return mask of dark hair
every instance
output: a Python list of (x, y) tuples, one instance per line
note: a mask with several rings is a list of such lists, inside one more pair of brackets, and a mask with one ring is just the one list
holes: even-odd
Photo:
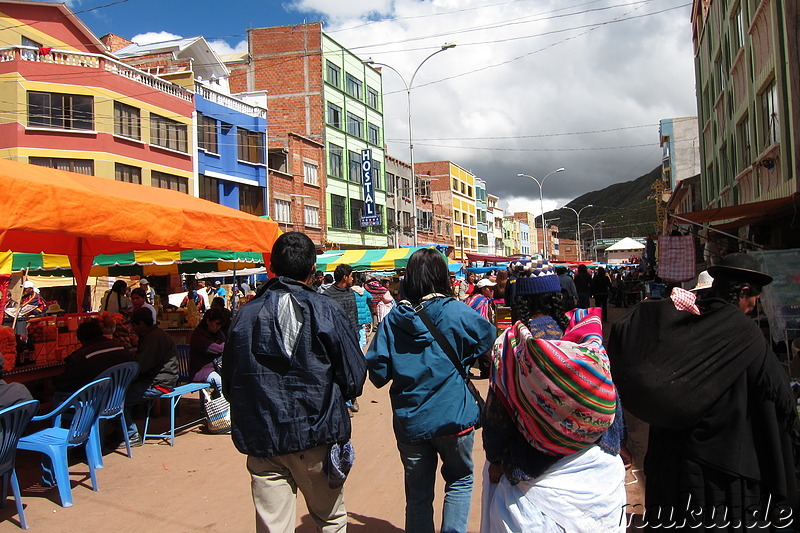
[(737, 306), (741, 296), (750, 297), (759, 295), (762, 291), (762, 286), (750, 282), (746, 282), (726, 277), (718, 277), (714, 279), (712, 286), (703, 297), (714, 298), (720, 298)]
[(569, 324), (569, 319), (564, 313), (564, 302), (562, 292), (548, 292), (546, 293), (540, 293), (519, 295), (515, 296), (510, 309), (512, 321), (521, 321), (528, 327), (531, 315), (536, 315), (541, 314), (552, 317), (564, 332)]
[(311, 239), (305, 234), (298, 232), (288, 232), (279, 236), (273, 246), (270, 263), (272, 271), (277, 275), (287, 277), (299, 281), (305, 281), (314, 268), (316, 261), (316, 249)]
[(90, 340), (102, 337), (103, 335), (103, 328), (99, 321), (94, 319), (81, 323), (76, 330), (76, 335), (79, 342), (84, 343)]
[(120, 294), (124, 294), (124, 293), (127, 289), (127, 283), (123, 280), (116, 280), (112, 286), (110, 291)]
[(324, 272), (320, 270), (317, 270), (314, 275), (314, 277), (322, 277), (324, 276)]
[(221, 309), (225, 307), (225, 302), (224, 298), (220, 297), (214, 297), (210, 305), (210, 309), (216, 308)]
[(567, 268), (562, 266), (559, 266), (555, 268), (555, 271), (558, 276), (560, 276), (566, 273), (567, 272)]
[(198, 326), (204, 329), (208, 329), (208, 323), (212, 321), (218, 321), (224, 326), (226, 322), (226, 316), (225, 312), (221, 309), (216, 307), (212, 307), (206, 311), (201, 320)]
[(152, 311), (148, 308), (142, 307), (132, 312), (130, 318), (130, 322), (132, 325), (137, 324), (143, 324), (147, 326), (153, 326), (153, 318)]
[(414, 252), (408, 261), (403, 287), (405, 296), (413, 303), (417, 303), (426, 295), (432, 293), (439, 293), (448, 296), (453, 295), (449, 280), (449, 270), (443, 255), (433, 248), (425, 248)]
[(577, 269), (578, 273), (588, 273), (588, 270), (585, 264), (580, 264)]
[(146, 299), (146, 293), (143, 288), (137, 287), (131, 291), (131, 296), (136, 295)]
[(332, 275), (330, 274), (325, 274), (323, 281), (323, 283), (333, 283), (334, 280)]
[(338, 283), (345, 277), (350, 275), (353, 271), (352, 267), (348, 264), (339, 264), (336, 268), (334, 272), (334, 282)]

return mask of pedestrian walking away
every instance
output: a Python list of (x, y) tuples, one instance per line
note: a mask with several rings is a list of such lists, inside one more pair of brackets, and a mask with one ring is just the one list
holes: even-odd
[(334, 300), (319, 294), (311, 288), (316, 258), (314, 244), (307, 235), (297, 232), (286, 232), (278, 238), (273, 247), (270, 266), (276, 276), (261, 287), (253, 300), (241, 308), (235, 318), (223, 354), (222, 377), (223, 392), (231, 406), (232, 436), (236, 448), (246, 456), (256, 516), (256, 532), (287, 533), (295, 531), (297, 488), (304, 495), (310, 514), (318, 529), (326, 533), (344, 532), (347, 525), (343, 488), (353, 457), (350, 418), (345, 402), (361, 395), (366, 376), (366, 363), (350, 320)]

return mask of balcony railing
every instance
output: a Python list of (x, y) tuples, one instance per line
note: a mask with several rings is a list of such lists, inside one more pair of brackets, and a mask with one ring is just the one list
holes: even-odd
[(267, 119), (267, 110), (263, 108), (251, 105), (233, 97), (213, 90), (198, 83), (195, 87), (198, 94), (207, 100), (250, 116)]
[(104, 70), (127, 78), (154, 89), (177, 97), (187, 101), (193, 101), (193, 93), (185, 88), (152, 75), (106, 56), (81, 52), (52, 49), (45, 55), (39, 48), (27, 46), (0, 47), (0, 63), (12, 61), (26, 61), (55, 64), (98, 70)]

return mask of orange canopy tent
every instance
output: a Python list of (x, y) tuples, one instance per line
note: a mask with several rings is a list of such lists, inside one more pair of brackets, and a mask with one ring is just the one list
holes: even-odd
[(280, 231), (274, 221), (249, 214), (175, 191), (123, 182), (0, 159), (0, 250), (34, 253), (54, 253), (68, 255), (77, 284), (78, 302), (82, 302), (88, 276), (94, 256), (142, 250), (176, 250), (198, 248), (264, 253), (268, 265), (268, 255)]

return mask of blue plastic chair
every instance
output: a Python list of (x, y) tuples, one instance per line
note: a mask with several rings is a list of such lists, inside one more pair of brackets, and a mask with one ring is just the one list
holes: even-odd
[[(124, 410), (126, 393), (129, 386), (138, 374), (139, 370), (139, 364), (132, 361), (113, 366), (98, 375), (98, 379), (106, 377), (111, 379), (110, 391), (106, 399), (105, 405), (101, 407), (98, 418), (92, 429), (90, 438), (94, 440), (96, 449), (102, 451), (102, 442), (100, 428), (101, 421), (119, 418), (122, 432), (124, 436), (128, 458), (132, 456)], [(96, 457), (91, 458), (97, 468), (104, 468), (102, 452)]]
[[(94, 460), (90, 459), (101, 453), (94, 440), (90, 438), (92, 428), (96, 422), (101, 409), (105, 404), (107, 394), (111, 385), (111, 378), (102, 378), (89, 383), (74, 393), (60, 405), (48, 414), (33, 417), (32, 421), (53, 420), (53, 426), (23, 437), (19, 441), (18, 448), (43, 453), (50, 458), (62, 506), (71, 507), (73, 503), (68, 468), (67, 449), (85, 444), (87, 459), (93, 490), (98, 491)], [(62, 413), (74, 410), (69, 428), (61, 428)]]
[(0, 410), (0, 472), (2, 476), (2, 501), (0, 505), (4, 506), (6, 501), (9, 478), (17, 509), (20, 524), (23, 529), (28, 529), (24, 514), (19, 484), (15, 468), (15, 461), (18, 442), (22, 434), (38, 408), (39, 404), (38, 400), (29, 400)]

